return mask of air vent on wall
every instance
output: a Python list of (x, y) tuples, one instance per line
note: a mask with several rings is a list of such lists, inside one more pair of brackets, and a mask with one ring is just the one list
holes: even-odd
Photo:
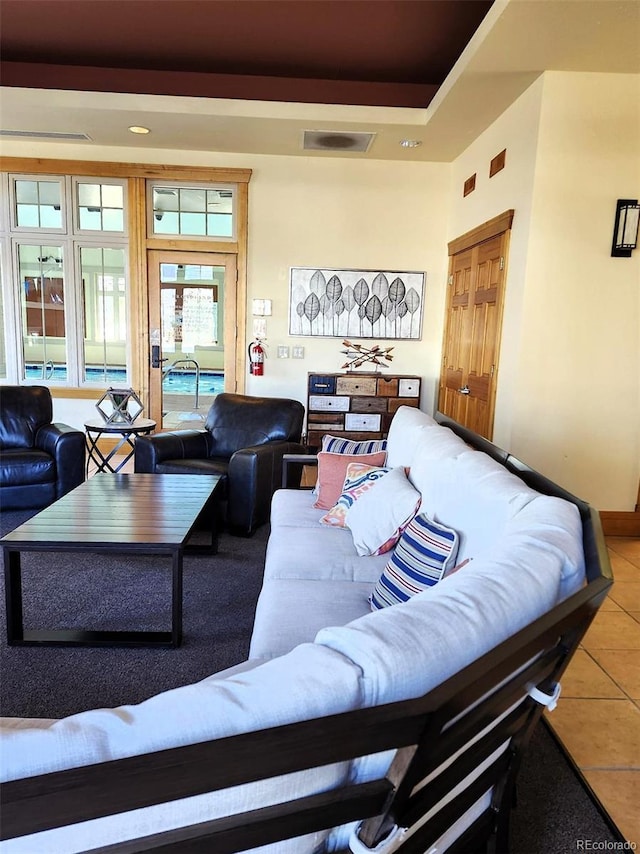
[(29, 131), (17, 130), (10, 130), (0, 129), (0, 136), (7, 137), (44, 139), (61, 140), (79, 140), (92, 141), (90, 136), (84, 133), (66, 132)]
[(367, 152), (372, 143), (376, 133), (353, 132), (318, 131), (304, 131), (303, 150), (311, 150), (357, 152)]

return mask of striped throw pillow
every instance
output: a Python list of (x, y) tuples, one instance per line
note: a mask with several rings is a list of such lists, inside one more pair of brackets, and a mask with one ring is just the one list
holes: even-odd
[(354, 455), (357, 454), (368, 454), (386, 451), (387, 447), (387, 439), (377, 440), (353, 441), (337, 437), (328, 434), (323, 437), (321, 450), (325, 452)]
[(430, 519), (426, 515), (422, 514), (415, 517), (406, 528), (374, 589), (370, 599), (371, 609), (375, 610), (406, 601), (414, 595), (434, 585), (443, 578), (447, 571), (454, 567), (459, 545), (459, 537), (456, 531)]

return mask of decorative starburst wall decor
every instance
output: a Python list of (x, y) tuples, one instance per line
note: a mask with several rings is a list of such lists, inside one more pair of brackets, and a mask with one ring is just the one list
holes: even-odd
[(340, 351), (349, 358), (341, 367), (348, 370), (353, 370), (367, 363), (375, 364), (377, 372), (378, 367), (389, 367), (384, 362), (393, 360), (393, 356), (390, 352), (395, 348), (391, 347), (383, 348), (378, 345), (371, 347), (366, 347), (362, 344), (354, 343), (344, 339), (343, 344), (347, 349)]
[(307, 268), (290, 268), (290, 283), (289, 335), (391, 339), (420, 339), (425, 273)]

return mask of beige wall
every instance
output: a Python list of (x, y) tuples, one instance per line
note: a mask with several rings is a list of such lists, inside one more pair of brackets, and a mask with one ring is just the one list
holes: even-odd
[[(514, 217), (509, 251), (494, 429), (494, 442), (505, 448), (512, 448), (512, 403), (519, 381), (517, 366), (519, 357), (525, 278), (531, 222), (531, 212), (543, 85), (541, 77), (452, 164), (452, 207), (447, 239), (457, 237), (506, 210), (514, 209)], [(490, 160), (506, 148), (506, 164), (503, 170), (489, 179)], [(463, 197), (463, 181), (476, 173), (476, 188), (469, 196)]]
[[(424, 377), (423, 406), (431, 411), (438, 374), (446, 264), (446, 210), (449, 188), (449, 167), (445, 164), (399, 164), (336, 159), (271, 157), (247, 163), (255, 170), (250, 184), (249, 249), (249, 297), (273, 298), (273, 316), (268, 319), (268, 353), (264, 378), (250, 378), (246, 387), (249, 393), (288, 394), (305, 401), (307, 371), (337, 371), (344, 361), (342, 339), (288, 335), (289, 270), (290, 266), (427, 271), (422, 341), (381, 341), (384, 346), (393, 346), (394, 360), (387, 372), (416, 373)], [(304, 361), (276, 359), (278, 344), (305, 346)], [(252, 336), (252, 321), (249, 317), (248, 336)]]
[[(640, 249), (629, 260), (609, 257), (616, 198), (640, 198), (640, 77), (627, 75), (552, 73), (540, 77), (453, 165), (453, 199), (449, 238), (453, 237), (511, 207), (515, 210), (509, 262), (494, 440), (602, 510), (634, 510), (640, 474)], [(489, 180), (489, 160), (506, 147), (506, 168)], [(461, 183), (476, 170), (478, 174), (477, 190), (463, 200)]]
[(629, 259), (610, 257), (616, 198), (640, 198), (640, 77), (629, 75), (547, 73), (545, 77), (528, 256), (517, 393), (513, 396), (513, 433), (515, 451), (535, 464), (540, 461), (559, 481), (603, 510), (634, 510), (640, 472), (640, 250)]

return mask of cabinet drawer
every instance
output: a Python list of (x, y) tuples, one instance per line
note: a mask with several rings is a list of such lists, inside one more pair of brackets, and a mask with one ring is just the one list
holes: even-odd
[(379, 377), (377, 381), (377, 395), (384, 397), (394, 397), (398, 395), (398, 377)]
[(387, 411), (387, 399), (375, 397), (352, 397), (351, 412), (358, 413), (367, 413), (371, 412), (380, 413)]
[(362, 395), (376, 395), (377, 383), (377, 378), (373, 376), (357, 376), (339, 376), (337, 379), (336, 390), (337, 394)]
[(308, 422), (311, 424), (316, 423), (344, 425), (344, 416), (342, 413), (322, 412), (310, 412), (308, 415)]
[(350, 413), (345, 416), (345, 429), (349, 431), (378, 432), (381, 430), (381, 414), (360, 414)]
[(327, 394), (331, 395), (335, 394), (336, 388), (336, 377), (328, 375), (313, 375), (309, 377), (309, 393), (318, 395), (323, 394)]
[(348, 412), (349, 408), (350, 398), (345, 396), (335, 396), (311, 395), (309, 398), (309, 410), (336, 411)]
[(419, 397), (420, 391), (420, 380), (412, 378), (399, 379), (399, 386), (398, 393), (400, 397)]

